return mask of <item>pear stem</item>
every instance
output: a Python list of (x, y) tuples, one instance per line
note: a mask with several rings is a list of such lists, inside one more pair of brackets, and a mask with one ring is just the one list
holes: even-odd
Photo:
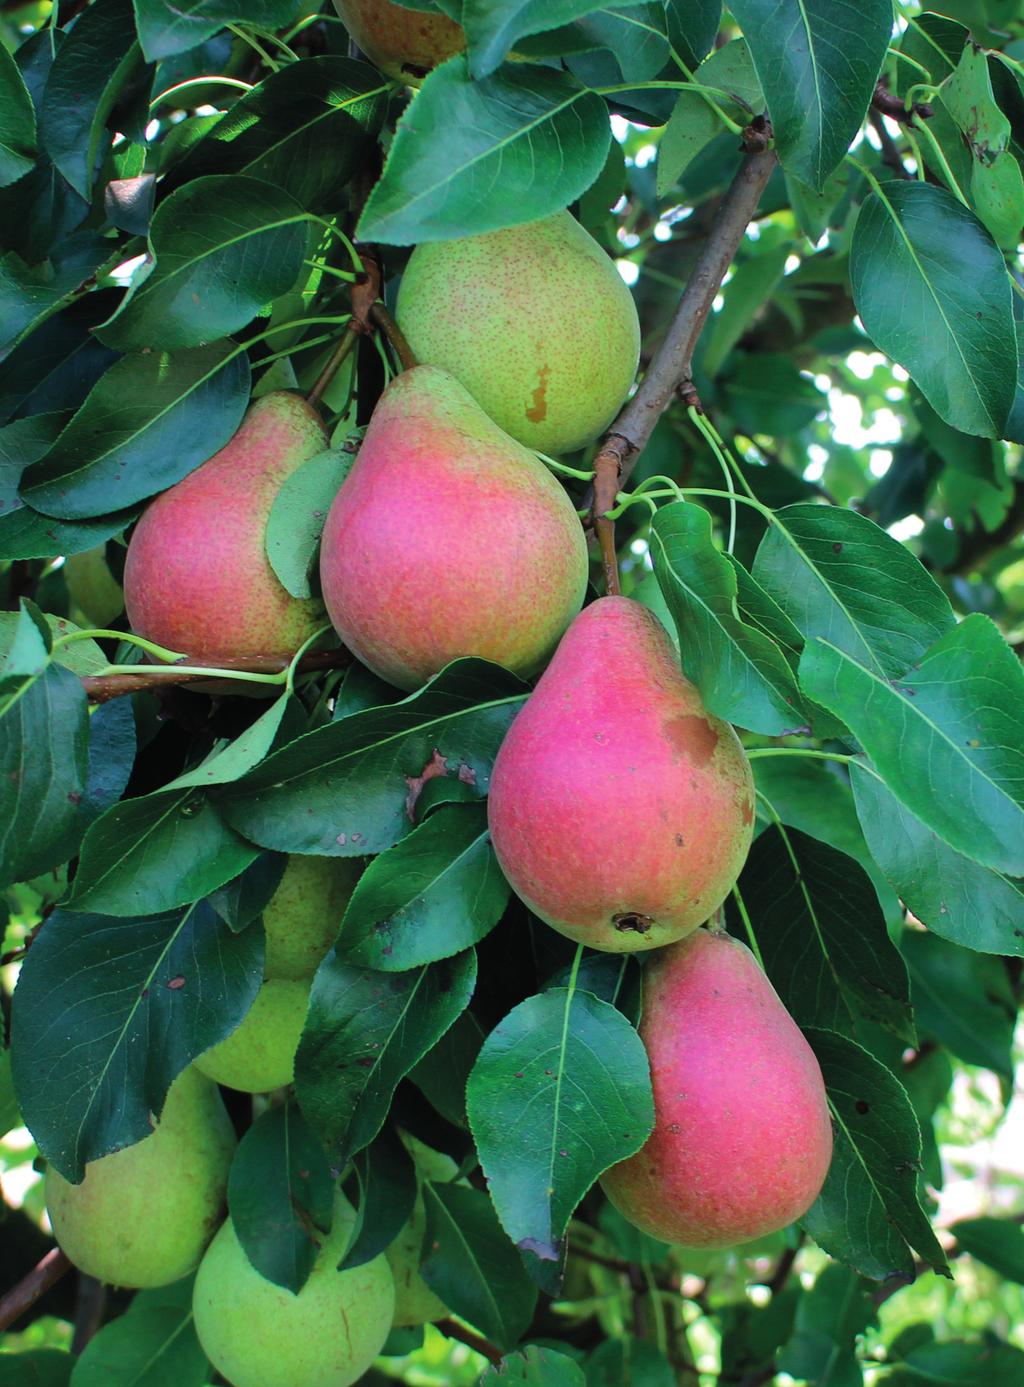
[(59, 1247), (53, 1247), (24, 1278), (0, 1299), (0, 1332), (4, 1331), (34, 1304), (71, 1269), (71, 1262)]
[(418, 362), (407, 339), (392, 315), (382, 303), (374, 302), (370, 314), (371, 319), (384, 334), (399, 360), (403, 370), (408, 370), (417, 366)]
[(306, 397), (308, 403), (317, 406), (334, 377), (355, 346), (360, 335), (370, 333), (370, 318), (381, 287), (381, 267), (376, 258), (370, 255), (360, 257), (353, 246), (353, 256), (361, 265), (350, 291), (352, 313), (341, 339)]
[(497, 1346), (450, 1318), (436, 1321), (435, 1327), (445, 1336), (459, 1341), (489, 1360), (492, 1365), (500, 1367), (503, 1357), (501, 1350)]

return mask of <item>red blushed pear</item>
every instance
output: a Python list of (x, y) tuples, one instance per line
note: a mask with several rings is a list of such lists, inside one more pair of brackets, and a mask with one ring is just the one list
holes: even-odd
[(133, 631), (154, 642), (210, 664), (261, 657), (289, 658), (325, 621), (319, 602), (292, 597), (279, 581), (265, 553), (266, 524), (277, 493), (288, 476), (327, 445), (327, 433), (317, 411), (298, 394), (276, 390), (253, 403), (233, 438), (205, 463), (151, 502), (138, 522), (128, 548), (124, 578), (126, 608)]
[(335, 8), (358, 47), (386, 74), (398, 80), (415, 85), (434, 67), (465, 48), (465, 35), (462, 27), (441, 13), (409, 9), (388, 0), (334, 0)]
[(747, 1242), (783, 1228), (804, 1215), (820, 1193), (832, 1156), (832, 1132), (823, 1079), (815, 1056), (749, 950), (724, 932), (701, 930), (655, 956), (644, 971), (644, 1012), (639, 1030), (650, 1059), (655, 1107), (655, 1130), (639, 1153), (605, 1172), (601, 1184), (613, 1204), (633, 1225), (662, 1240), (697, 1248), (721, 1248)]
[(421, 366), (403, 373), (387, 387), (373, 414), (355, 464), (332, 504), (322, 536), (320, 573), (324, 598), (333, 624), (345, 645), (382, 678), (406, 690), (418, 687), (450, 661), (463, 656), (487, 657), (526, 677), (538, 671), (583, 603), (588, 567), (584, 532), (568, 495), (535, 456), (496, 426), (455, 378), (437, 367)]
[(670, 640), (656, 617), (631, 598), (603, 597), (585, 609), (571, 624), (535, 691), (515, 720), (497, 755), (489, 795), (490, 834), (502, 869), (516, 892), (537, 915), (564, 935), (596, 949), (618, 952), (658, 948), (686, 935), (708, 919), (732, 887), (746, 857), (752, 836), (754, 791), (749, 764), (732, 727), (706, 712), (696, 688), (683, 676)]

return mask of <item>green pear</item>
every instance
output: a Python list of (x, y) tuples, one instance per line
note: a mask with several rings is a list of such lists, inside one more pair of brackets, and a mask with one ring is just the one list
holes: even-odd
[(428, 71), (465, 48), (465, 34), (460, 26), (441, 13), (410, 9), (389, 0), (334, 0), (335, 8), (358, 47), (386, 74), (402, 82), (417, 86)]
[(111, 1284), (148, 1289), (174, 1283), (196, 1267), (222, 1216), (228, 1172), (236, 1142), (234, 1131), (216, 1087), (191, 1067), (173, 1082), (155, 1130), (141, 1142), (86, 1164), (83, 1182), (72, 1185), (51, 1167), (45, 1181), (46, 1206), (56, 1239), (70, 1260), (84, 1272)]
[(222, 1041), (201, 1055), (195, 1062), (195, 1067), (217, 1083), (245, 1092), (262, 1093), (286, 1086), (293, 1081), (295, 1055), (305, 1021), (311, 981), (273, 978), (263, 982), (250, 1009), (239, 1026)]
[(632, 385), (639, 360), (640, 330), (633, 297), (607, 254), (567, 211), (545, 219), (473, 237), (426, 243), (414, 249), (404, 273), (396, 307), (397, 318), (418, 361), (444, 368), (455, 376), (496, 424), (527, 447), (549, 454), (575, 450), (593, 441), (614, 417)]
[(263, 912), (266, 951), (264, 972), (267, 978), (302, 980), (311, 978), (320, 962), (335, 942), (343, 914), (361, 869), (358, 859), (292, 855), (278, 886)]
[(210, 664), (259, 657), (289, 658), (324, 622), (320, 602), (293, 597), (279, 581), (265, 553), (266, 524), (280, 486), (297, 468), (328, 445), (324, 426), (316, 410), (298, 394), (276, 390), (255, 401), (230, 441), (202, 465), (150, 503), (137, 524), (128, 547), (124, 575), (125, 604), (132, 630), (147, 639)]
[(336, 1270), (348, 1247), (356, 1212), (340, 1192), (336, 1195), (331, 1233), (323, 1240), (312, 1272), (298, 1295), (264, 1279), (249, 1262), (230, 1221), (225, 1223), (207, 1251), (197, 1274), (193, 1302), (196, 1330), (202, 1347), (216, 1369), (235, 1387), (349, 1387), (363, 1375), (382, 1348), (391, 1327), (394, 1307), (394, 1286), (386, 1258), (382, 1254), (352, 1270)]
[(412, 1214), (394, 1241), (386, 1250), (395, 1285), (394, 1328), (417, 1326), (446, 1317), (450, 1311), (423, 1278), (419, 1270), (423, 1255), (423, 1242), (426, 1230), (426, 1214), (422, 1188), (423, 1180), (451, 1181), (459, 1168), (446, 1154), (435, 1151), (407, 1133), (402, 1133), (402, 1139), (416, 1163), (418, 1188)]

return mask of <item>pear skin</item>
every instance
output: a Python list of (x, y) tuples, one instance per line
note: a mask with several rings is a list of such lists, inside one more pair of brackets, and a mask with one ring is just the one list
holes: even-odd
[(336, 1194), (331, 1232), (322, 1242), (313, 1270), (298, 1295), (263, 1278), (248, 1261), (230, 1220), (223, 1225), (203, 1259), (196, 1278), (193, 1301), (195, 1328), (203, 1349), (219, 1373), (235, 1387), (350, 1387), (364, 1374), (384, 1344), (393, 1322), (394, 1288), (387, 1260), (382, 1254), (357, 1267), (341, 1272), (336, 1269), (347, 1249), (355, 1221), (355, 1211), (340, 1192)]
[(139, 1143), (86, 1164), (83, 1182), (75, 1186), (50, 1167), (45, 1180), (46, 1205), (56, 1239), (70, 1260), (83, 1272), (115, 1285), (139, 1288), (160, 1287), (181, 1279), (197, 1265), (223, 1214), (228, 1171), (236, 1144), (235, 1133), (216, 1087), (193, 1069), (187, 1069), (171, 1084), (161, 1117), (152, 1134)]
[(300, 981), (311, 979), (321, 961), (336, 941), (342, 917), (361, 870), (359, 859), (292, 855), (273, 895), (264, 909), (262, 917), (265, 934), (265, 977)]
[(465, 48), (465, 34), (460, 26), (443, 14), (408, 9), (389, 0), (334, 0), (335, 7), (356, 45), (388, 76), (411, 85), (418, 85), (427, 72)]
[(223, 1040), (195, 1060), (195, 1068), (217, 1083), (241, 1091), (255, 1093), (269, 1092), (290, 1084), (294, 1078), (294, 1059), (306, 1017), (311, 981), (298, 981), (274, 978), (263, 981), (250, 1009), (239, 1026)]
[(388, 386), (376, 408), (355, 463), (332, 504), (321, 541), (321, 579), (327, 610), (341, 639), (371, 670), (402, 689), (415, 689), (453, 659), (480, 655), (527, 677), (541, 667), (583, 601), (589, 564), (582, 527), (567, 493), (535, 457), (496, 426), (451, 374), (423, 365), (402, 374)]
[(295, 598), (281, 585), (265, 553), (265, 532), (270, 511), (282, 483), (303, 463), (327, 446), (327, 435), (319, 415), (300, 395), (276, 390), (253, 403), (233, 438), (216, 454), (149, 504), (136, 526), (128, 548), (124, 576), (125, 605), (133, 632), (207, 664), (258, 657), (288, 658), (324, 623), (321, 605), (316, 600)]
[(446, 1317), (450, 1311), (423, 1278), (419, 1269), (423, 1256), (423, 1243), (426, 1231), (426, 1212), (422, 1189), (422, 1180), (450, 1181), (459, 1173), (456, 1163), (445, 1154), (434, 1150), (407, 1133), (402, 1133), (402, 1140), (416, 1163), (418, 1189), (411, 1216), (385, 1254), (391, 1267), (395, 1288), (394, 1328), (414, 1327)]
[(401, 284), (395, 313), (417, 359), (452, 372), (496, 424), (521, 443), (549, 455), (579, 449), (594, 440), (613, 419), (633, 383), (639, 359), (640, 329), (633, 298), (611, 259), (567, 211), (549, 218), (476, 236), (421, 244), (411, 254)]
[(644, 1007), (640, 1030), (651, 1063), (656, 1127), (641, 1152), (605, 1172), (601, 1184), (614, 1206), (634, 1225), (658, 1239), (700, 1249), (730, 1247), (784, 1228), (805, 1213), (820, 1193), (832, 1155), (832, 1132), (823, 1079), (815, 1055), (748, 949), (725, 933), (700, 930), (652, 958), (644, 973)]
[(491, 838), (502, 869), (516, 892), (539, 917), (568, 937), (595, 949), (622, 952), (657, 948), (684, 936), (710, 917), (732, 887), (749, 850), (754, 822), (754, 788), (748, 761), (732, 727), (706, 712), (696, 688), (682, 674), (672, 644), (657, 618), (631, 598), (604, 597), (587, 607), (571, 625), (541, 679), (507, 734), (495, 762), (488, 800)]

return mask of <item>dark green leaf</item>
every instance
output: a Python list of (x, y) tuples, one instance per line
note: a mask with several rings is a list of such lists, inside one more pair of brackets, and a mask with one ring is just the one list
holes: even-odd
[(820, 1387), (861, 1387), (863, 1376), (856, 1357), (856, 1340), (877, 1318), (871, 1302), (871, 1287), (848, 1268), (833, 1265), (825, 1268), (814, 1284), (800, 1299), (796, 1308), (794, 1334), (778, 1357), (778, 1369)]
[(400, 122), (382, 176), (367, 201), (358, 229), (361, 239), (401, 245), (476, 234), (545, 217), (564, 208), (596, 180), (604, 165), (611, 137), (604, 100), (564, 72), (529, 63), (509, 64), (481, 80), (470, 79), (465, 58), (457, 55), (429, 74), (412, 106)]
[(427, 1220), (423, 1246), (428, 1250), (420, 1269), (423, 1278), (447, 1306), (474, 1325), (503, 1349), (512, 1349), (531, 1321), (538, 1291), (525, 1271), (521, 1260), (505, 1235), (486, 1194), (468, 1187), (427, 1182), (422, 1186)]
[(959, 1245), (973, 1257), (991, 1267), (1003, 1278), (1024, 1286), (1024, 1230), (1018, 1222), (992, 1217), (959, 1220), (948, 1230), (954, 1235)]
[(331, 448), (306, 461), (286, 479), (274, 500), (266, 526), (265, 543), (268, 558), (281, 583), (295, 597), (308, 598), (313, 595), (310, 576), (328, 510), (355, 459), (353, 452), (340, 448)]
[(200, 1387), (209, 1381), (210, 1366), (196, 1336), (192, 1313), (192, 1277), (171, 1286), (137, 1292), (125, 1313), (103, 1326), (85, 1347), (72, 1374), (70, 1387), (107, 1387), (116, 1382), (119, 1387)]
[(332, 953), (322, 963), (313, 982), (305, 1029), (296, 1056), (296, 1090), (303, 1112), (321, 1139), (336, 1148), (340, 1165), (375, 1138), (386, 1116), (396, 1086), (467, 1007), (475, 985), (476, 963), (472, 949), (455, 957), (403, 973), (382, 973), (346, 965)]
[(205, 787), (225, 784), (238, 780), (255, 766), (277, 745), (283, 745), (306, 730), (308, 722), (301, 700), (294, 694), (284, 692), (235, 739), (220, 746), (199, 765), (179, 776), (165, 788)]
[(134, 0), (135, 17), (140, 41), (147, 58), (153, 61), (189, 50), (204, 42), (230, 21), (260, 29), (275, 31), (288, 24), (294, 17), (298, 7), (297, 0), (173, 0)]
[(15, 60), (6, 47), (0, 45), (0, 188), (19, 179), (32, 168), (36, 157), (36, 118), (32, 100)]
[(917, 1176), (921, 1154), (920, 1130), (906, 1091), (891, 1071), (853, 1041), (829, 1031), (811, 1030), (805, 1032), (823, 1070), (834, 1127), (834, 1154), (825, 1185), (817, 1201), (800, 1222), (825, 1251), (870, 1279), (882, 1280), (896, 1275), (913, 1278), (913, 1248), (937, 1271), (948, 1274), (945, 1258), (918, 1201)]
[(855, 860), (796, 830), (772, 826), (755, 840), (738, 884), (770, 980), (798, 1024), (855, 1035), (864, 1019), (889, 1031), (909, 1046), (915, 1042), (906, 969), (888, 934), (871, 880)]
[(1024, 670), (990, 619), (974, 613), (940, 639), (897, 684), (860, 667), (824, 639), (809, 642), (800, 665), (801, 685), (809, 696), (844, 718), (865, 749), (891, 792), (951, 847), (995, 870), (1018, 876), (1024, 874), (1024, 805), (1021, 790), (1024, 756), (1019, 712), (1024, 696)]
[(0, 257), (0, 348), (7, 348), (76, 297), (87, 285), (102, 262), (109, 254), (110, 242), (92, 232), (81, 232), (66, 240), (45, 264), (29, 265), (14, 251)]
[(491, 1366), (480, 1380), (480, 1387), (513, 1387), (518, 1384), (522, 1387), (586, 1387), (582, 1369), (572, 1358), (549, 1347), (531, 1345), (503, 1359), (500, 1366)]
[(228, 342), (169, 354), (145, 352), (123, 358), (106, 371), (50, 450), (28, 469), (22, 483), (26, 501), (35, 508), (62, 518), (83, 518), (116, 512), (181, 480), (227, 442), (236, 431), (248, 403), (250, 376), (248, 358)]
[(525, 686), (512, 675), (485, 661), (467, 659), (454, 662), (419, 692), (389, 706), (369, 708), (310, 733), (273, 755), (238, 783), (222, 792), (221, 804), (227, 821), (253, 841), (276, 850), (338, 856), (360, 856), (379, 852), (397, 842), (412, 826), (412, 805), (426, 769), (445, 761), (448, 773), (470, 781), (484, 794), (495, 753), (525, 695)]
[(872, 855), (914, 915), (936, 933), (958, 945), (984, 953), (1024, 956), (1024, 881), (994, 871), (955, 851), (896, 799), (876, 776), (855, 763), (850, 769), (857, 813)]
[(258, 856), (258, 850), (230, 829), (201, 790), (162, 791), (113, 805), (86, 833), (68, 908), (121, 916), (168, 910), (206, 896), (236, 876)]
[(23, 1115), (42, 1152), (67, 1179), (80, 1180), (86, 1162), (139, 1141), (151, 1131), (150, 1112), (159, 1114), (171, 1082), (199, 1055), (237, 1028), (256, 995), (263, 972), (262, 935), (256, 930), (234, 935), (205, 903), (182, 910), (127, 920), (58, 910), (48, 918), (22, 966), (12, 1005), (12, 1055), (15, 1083)]
[(331, 1230), (335, 1184), (325, 1152), (292, 1102), (268, 1109), (244, 1135), (231, 1166), (227, 1192), (229, 1215), (247, 1258), (261, 1276), (297, 1295), (307, 1280), (319, 1252), (320, 1237)]
[(592, 39), (596, 46), (606, 48), (613, 54), (624, 81), (643, 83), (657, 78), (670, 58), (671, 50), (666, 31), (666, 14), (663, 0), (644, 0), (639, 5), (627, 0), (627, 4), (596, 8), (580, 19), (576, 27), (581, 34)]
[(238, 931), (247, 927), (262, 913), (280, 883), (289, 860), (283, 855), (264, 851), (238, 876), (224, 886), (210, 893), (208, 903), (233, 931)]
[(699, 689), (704, 703), (717, 716), (764, 735), (781, 735), (805, 722), (794, 673), (774, 642), (760, 630), (746, 624), (737, 613), (737, 570), (713, 543), (711, 514), (698, 505), (679, 502), (658, 510), (651, 528), (651, 551), (655, 572), (679, 633), (683, 670)]
[(878, 346), (908, 371), (939, 416), (964, 433), (1000, 438), (1012, 404), (1016, 385), (1017, 357), (1010, 288), (1001, 253), (979, 220), (946, 189), (919, 182), (894, 180), (885, 183), (863, 203), (851, 246), (850, 271), (854, 300), (866, 332)]
[(664, 0), (668, 35), (674, 49), (692, 70), (713, 50), (722, 20), (722, 0)]
[(719, 1311), (722, 1335), (721, 1353), (722, 1375), (739, 1383), (744, 1377), (753, 1378), (766, 1371), (774, 1371), (777, 1350), (789, 1339), (793, 1329), (795, 1314), (803, 1293), (801, 1288), (790, 1284), (773, 1293), (768, 1304), (758, 1306), (745, 1299), (721, 1307)]
[(167, 182), (172, 189), (203, 175), (244, 173), (280, 187), (306, 209), (336, 208), (351, 177), (366, 154), (369, 142), (379, 129), (386, 111), (388, 86), (373, 67), (338, 55), (329, 55), (287, 65), (242, 95), (174, 169)]
[(987, 1342), (955, 1342), (930, 1343), (912, 1350), (903, 1362), (885, 1377), (885, 1387), (979, 1387), (1017, 1387), (1024, 1378), (1024, 1352), (1007, 1344)]
[(988, 1067), (1011, 1083), (1013, 1074), (1012, 1044), (1017, 1012), (1016, 1000), (1002, 961), (967, 951), (923, 931), (907, 929), (903, 934), (900, 946), (910, 973), (913, 1003), (921, 1031), (932, 1035), (963, 1062)]
[(729, 5), (747, 40), (767, 101), (781, 163), (818, 191), (846, 153), (866, 113), (892, 31), (892, 10), (886, 0), (733, 0)]
[(0, 1387), (68, 1387), (75, 1360), (73, 1353), (54, 1348), (38, 1348), (12, 1352), (0, 1352)]
[(101, 290), (83, 296), (39, 327), (8, 355), (0, 366), (0, 423), (19, 415), (27, 416), (76, 409), (108, 365), (116, 359), (115, 354), (94, 340), (92, 329), (109, 315), (119, 296), (117, 291)]
[(353, 1166), (360, 1193), (356, 1222), (348, 1248), (339, 1268), (343, 1270), (364, 1264), (383, 1251), (394, 1241), (412, 1214), (417, 1195), (416, 1171), (408, 1151), (393, 1130), (385, 1127), (373, 1142), (354, 1158)]
[(589, 1355), (586, 1364), (586, 1387), (651, 1387), (677, 1387), (678, 1379), (671, 1365), (656, 1345), (627, 1333), (623, 1338), (609, 1338)]
[(23, 1125), (14, 1091), (9, 1049), (3, 1048), (0, 1052), (0, 1139), (4, 1138), (13, 1128)]
[(465, 1011), (432, 1048), (410, 1071), (409, 1076), (439, 1113), (454, 1125), (465, 1128), (468, 1124), (465, 1097), (468, 1078), (484, 1040), (484, 1031), (471, 1012)]
[(101, 340), (115, 348), (195, 348), (243, 328), (273, 300), (291, 289), (302, 271), (310, 233), (301, 205), (285, 191), (262, 179), (241, 175), (199, 177), (169, 196), (154, 213), (149, 237), (156, 264), (146, 271), (140, 271), (121, 307), (99, 333)]
[(521, 1002), (487, 1037), (468, 1081), (467, 1102), (470, 1124), (495, 1206), (504, 1228), (517, 1246), (545, 1260), (556, 1260), (568, 1221), (579, 1201), (604, 1170), (638, 1151), (652, 1130), (654, 1118), (648, 1059), (636, 1031), (616, 1008), (584, 992), (555, 988)]
[(347, 962), (392, 973), (451, 956), (479, 942), (500, 919), (511, 892), (491, 849), (483, 803), (443, 806), (392, 848), (375, 858), (360, 879), (346, 909), (337, 946), (338, 955)]
[(825, 410), (827, 402), (814, 382), (802, 373), (789, 357), (778, 353), (752, 354), (736, 351), (730, 360), (728, 374), (722, 381), (723, 402), (738, 429), (750, 435), (795, 433), (808, 425)]
[[(599, 0), (506, 0), (505, 4), (495, 5), (492, 0), (463, 0), (461, 20), (466, 33), (470, 72), (475, 79), (489, 76), (521, 38), (558, 28), (600, 8)], [(638, 4), (641, 0), (621, 0), (616, 8), (625, 9)]]
[(820, 636), (861, 664), (890, 678), (901, 673), (955, 623), (948, 599), (911, 552), (866, 517), (839, 507), (797, 503), (778, 510), (758, 549), (752, 575), (774, 599), (807, 640)]

